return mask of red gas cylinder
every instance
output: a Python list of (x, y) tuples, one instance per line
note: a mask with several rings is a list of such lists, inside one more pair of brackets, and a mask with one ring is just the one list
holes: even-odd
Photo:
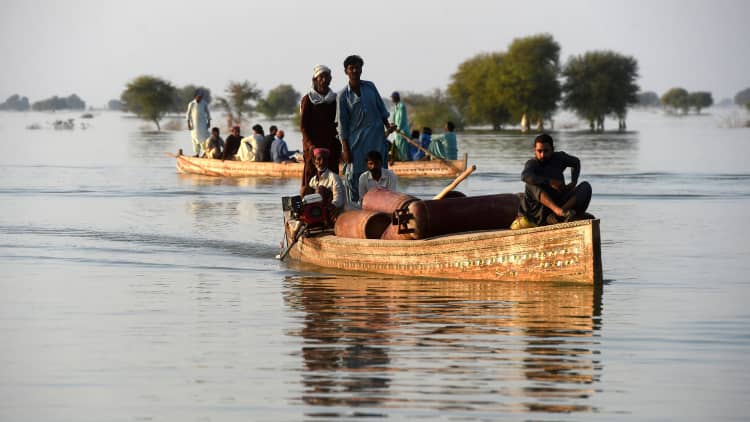
[(395, 219), (398, 223), (398, 229), (390, 229), (385, 232), (383, 238), (412, 239), (421, 239), (446, 234), (481, 230), (508, 229), (517, 215), (520, 202), (518, 196), (514, 194), (497, 194), (491, 195), (459, 198), (446, 198), (439, 200), (415, 201), (408, 204), (407, 208), (394, 213)]
[(336, 236), (351, 238), (360, 238), (375, 239), (380, 238), (382, 233), (391, 223), (391, 215), (381, 212), (365, 210), (354, 210), (352, 211), (347, 211), (339, 215), (334, 226), (334, 232)]
[(367, 191), (362, 200), (362, 209), (367, 210), (383, 212), (390, 214), (399, 209), (404, 208), (410, 203), (419, 199), (404, 193), (392, 191), (384, 188), (378, 188)]

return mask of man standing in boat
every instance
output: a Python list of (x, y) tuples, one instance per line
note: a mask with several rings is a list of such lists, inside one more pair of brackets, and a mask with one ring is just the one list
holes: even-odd
[[(351, 189), (348, 197), (353, 204), (360, 200), (358, 190), (358, 177), (367, 170), (366, 161), (366, 156), (369, 151), (374, 150), (379, 151), (382, 156), (387, 156), (388, 145), (385, 137), (383, 127), (389, 133), (395, 130), (395, 126), (388, 120), (389, 114), (381, 97), (375, 85), (371, 82), (360, 79), (362, 73), (363, 59), (357, 55), (351, 55), (346, 58), (343, 65), (349, 80), (347, 86), (338, 94), (338, 107), (339, 131), (342, 147), (342, 158), (344, 162), (351, 165), (351, 171), (345, 173), (348, 185)], [(383, 163), (386, 168), (388, 163)]]
[[(592, 194), (592, 189), (589, 183), (584, 181), (578, 184), (578, 180), (581, 168), (579, 159), (562, 151), (555, 152), (553, 138), (545, 133), (536, 137), (534, 143), (535, 158), (528, 160), (525, 165), (521, 178), (526, 184), (524, 200), (521, 202), (520, 211), (531, 223), (538, 225), (552, 224), (569, 221), (577, 218), (592, 218), (586, 213)], [(567, 168), (571, 168), (571, 183), (565, 184), (563, 171)]]
[[(406, 106), (401, 100), (399, 92), (394, 91), (391, 95), (391, 99), (393, 103), (392, 121), (398, 130), (404, 133), (410, 133)], [(409, 160), (409, 143), (403, 136), (398, 133), (394, 133), (392, 140), (392, 150), (391, 161), (405, 161)]]
[(209, 131), (211, 118), (207, 102), (203, 100), (203, 91), (199, 89), (195, 91), (194, 99), (188, 105), (186, 113), (187, 124), (188, 128), (191, 132), (194, 153), (196, 158), (200, 156), (203, 142), (210, 136)]

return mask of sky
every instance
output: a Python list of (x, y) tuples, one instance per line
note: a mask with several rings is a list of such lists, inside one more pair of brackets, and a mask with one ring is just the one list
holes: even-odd
[(27, 96), (31, 102), (56, 96), (79, 95), (89, 106), (100, 107), (119, 97), (128, 82), (143, 74), (161, 77), (178, 86), (193, 84), (209, 87), (214, 95), (222, 95), (229, 81), (251, 81), (265, 92), (281, 84), (291, 84), (301, 93), (308, 91), (314, 65), (321, 63), (333, 68), (333, 89), (341, 89), (346, 82), (342, 61), (349, 54), (358, 54), (364, 58), (363, 79), (373, 80), (384, 97), (393, 91), (424, 92), (446, 88), (460, 63), (480, 53), (506, 51), (513, 39), (549, 32), (561, 46), (560, 63), (589, 51), (611, 50), (638, 60), (640, 88), (660, 95), (672, 87), (711, 92), (716, 103), (750, 86), (750, 0), (553, 0), (545, 1), (437, 0), (319, 1), (301, 0), (228, 1), (222, 0), (137, 0), (119, 1), (95, 0), (0, 0), (0, 58), (0, 103), (13, 94)]

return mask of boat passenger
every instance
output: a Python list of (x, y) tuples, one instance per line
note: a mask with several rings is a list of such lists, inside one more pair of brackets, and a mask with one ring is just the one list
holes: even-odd
[[(361, 199), (370, 190), (379, 187), (388, 189), (392, 191), (397, 191), (397, 176), (392, 170), (382, 167), (383, 160), (381, 154), (374, 150), (367, 153), (367, 165), (368, 171), (364, 172), (360, 175), (358, 185)], [(359, 204), (360, 208), (362, 202), (360, 198)]]
[[(550, 135), (543, 133), (535, 138), (534, 145), (535, 158), (527, 161), (521, 176), (526, 185), (524, 198), (520, 207), (520, 211), (532, 224), (541, 225), (570, 221), (576, 218), (593, 218), (585, 212), (592, 197), (592, 189), (589, 183), (584, 181), (578, 184), (578, 180), (581, 168), (579, 159), (562, 151), (554, 151), (554, 142)], [(571, 168), (571, 183), (566, 185), (563, 172), (567, 168)]]
[(389, 114), (379, 93), (374, 83), (361, 79), (363, 60), (360, 56), (352, 55), (345, 59), (343, 65), (349, 80), (347, 86), (338, 93), (338, 109), (339, 131), (342, 147), (342, 157), (344, 162), (352, 165), (352, 170), (348, 174), (348, 184), (351, 188), (348, 199), (353, 203), (359, 202), (360, 198), (358, 191), (357, 180), (360, 174), (366, 170), (366, 156), (368, 151), (375, 150), (380, 152), (382, 156), (386, 156), (388, 148), (384, 134), (383, 127), (389, 133), (395, 130), (395, 126), (388, 120)]
[(208, 129), (210, 125), (211, 118), (207, 101), (203, 100), (204, 95), (203, 90), (199, 89), (195, 91), (194, 98), (188, 105), (186, 113), (186, 117), (188, 129), (191, 131), (191, 135), (195, 157), (199, 157), (201, 153), (202, 143), (209, 135)]
[(224, 160), (235, 160), (239, 149), (242, 138), (240, 134), (240, 126), (236, 125), (232, 127), (231, 134), (226, 138), (225, 142), (225, 146), (221, 158)]
[(269, 134), (265, 135), (264, 138), (263, 146), (265, 149), (262, 154), (263, 161), (273, 161), (271, 154), (271, 146), (276, 136), (276, 133), (278, 129), (274, 124), (269, 127)]
[(274, 139), (271, 145), (271, 154), (272, 160), (276, 163), (282, 163), (297, 162), (297, 160), (291, 156), (295, 151), (291, 154), (288, 150), (287, 142), (283, 139), (285, 134), (283, 130), (277, 130), (275, 134)]
[(336, 123), (336, 104), (337, 94), (330, 88), (331, 76), (331, 70), (327, 66), (318, 64), (313, 68), (312, 83), (312, 88), (302, 99), (300, 105), (300, 129), (302, 137), (304, 169), (301, 182), (301, 186), (305, 187), (316, 171), (313, 152), (314, 148), (327, 148), (330, 152), (327, 168), (335, 174), (339, 174), (339, 162), (341, 158), (341, 143), (338, 138)]
[(257, 124), (252, 127), (253, 132), (252, 136), (255, 142), (252, 146), (255, 153), (255, 161), (260, 162), (271, 162), (270, 153), (270, 143), (273, 138), (269, 139), (264, 135), (263, 126)]
[(314, 159), (313, 161), (316, 169), (316, 173), (310, 180), (307, 186), (301, 188), (301, 195), (304, 196), (311, 193), (319, 193), (323, 198), (324, 202), (329, 208), (329, 215), (334, 218), (343, 209), (346, 204), (346, 196), (343, 183), (340, 177), (327, 168), (327, 162), (330, 155), (330, 151), (324, 148), (315, 148), (313, 151)]
[(436, 157), (442, 158), (448, 160), (457, 160), (457, 141), (455, 131), (455, 125), (449, 120), (445, 125), (443, 134), (435, 137), (431, 139), (428, 150), (431, 153)]
[(222, 150), (224, 146), (224, 140), (220, 136), (220, 132), (218, 127), (213, 127), (211, 131), (211, 136), (207, 138), (204, 142), (203, 146), (204, 152), (204, 158), (218, 159), (222, 157)]
[[(423, 127), (421, 135), (418, 142), (423, 148), (428, 150), (431, 143), (432, 128), (428, 127)], [(410, 155), (412, 160), (415, 161), (426, 159), (426, 154), (420, 149), (413, 145), (410, 148)]]
[[(393, 103), (392, 123), (396, 126), (398, 130), (408, 134), (410, 131), (407, 114), (407, 110), (405, 104), (401, 101), (399, 92), (394, 91), (391, 95), (391, 99)], [(394, 161), (405, 161), (409, 160), (409, 143), (403, 136), (398, 133), (394, 133), (392, 136), (392, 149), (393, 153), (391, 159)]]

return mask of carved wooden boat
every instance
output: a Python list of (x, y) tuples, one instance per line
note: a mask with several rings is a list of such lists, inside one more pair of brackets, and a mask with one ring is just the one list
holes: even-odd
[[(176, 164), (179, 172), (209, 176), (226, 177), (248, 177), (301, 178), (303, 167), (302, 163), (249, 162), (198, 158), (182, 155), (181, 151), (174, 155), (169, 154), (176, 158)], [(466, 169), (468, 157), (465, 153), (462, 160), (441, 160), (396, 162), (390, 167), (399, 177), (420, 177), (443, 178), (455, 177)]]
[[(510, 281), (558, 281), (599, 284), (602, 280), (601, 245), (598, 219), (572, 222), (520, 230), (493, 230), (448, 235), (419, 240), (391, 240), (342, 238), (326, 233), (301, 237), (290, 249), (289, 257), (303, 263), (350, 272), (362, 272), (421, 277)], [(287, 224), (287, 242), (291, 238)]]

